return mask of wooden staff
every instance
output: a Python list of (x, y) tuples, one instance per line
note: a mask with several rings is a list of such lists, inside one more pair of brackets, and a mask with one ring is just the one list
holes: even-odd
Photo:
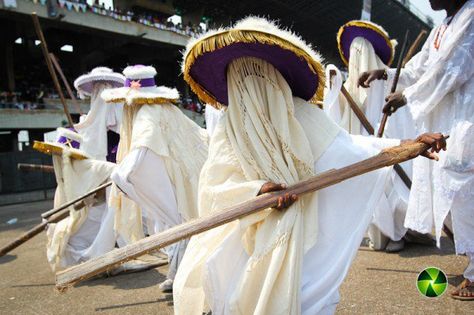
[(18, 238), (4, 247), (0, 248), (0, 257), (4, 256), (12, 250), (16, 248), (42, 232), (48, 224), (52, 223), (56, 223), (67, 217), (69, 214), (69, 209), (63, 209), (52, 216), (40, 224), (36, 225), (31, 229), (26, 232)]
[(59, 74), (66, 89), (71, 100), (79, 114), (82, 115), (81, 109), (79, 104), (70, 86), (68, 81), (65, 76), (62, 70), (56, 57), (53, 53), (49, 53), (49, 56), (55, 69)]
[(18, 170), (23, 171), (38, 171), (48, 173), (54, 173), (54, 167), (51, 165), (32, 164), (18, 163), (17, 166)]
[(54, 70), (49, 54), (48, 48), (36, 12), (34, 12), (31, 14), (33, 21), (34, 27), (37, 35), (41, 43), (42, 52), (48, 68), (48, 70), (51, 76), (56, 90), (59, 96), (70, 127), (74, 125), (72, 118), (67, 107), (66, 101), (61, 89), (56, 73)]
[(291, 186), (286, 190), (262, 195), (250, 200), (211, 214), (174, 227), (163, 232), (140, 240), (133, 244), (111, 251), (104, 255), (67, 269), (56, 274), (56, 287), (62, 291), (66, 290), (69, 286), (92, 277), (117, 265), (145, 254), (149, 252), (169, 245), (227, 223), (265, 209), (276, 206), (278, 198), (288, 193), (300, 195), (316, 191), (362, 174), (414, 158), (429, 149), (428, 145), (416, 142), (398, 146), (381, 151), (378, 155), (340, 169), (328, 171)]
[[(84, 203), (82, 203), (82, 199), (84, 199), (89, 196), (111, 185), (112, 182), (108, 182), (85, 194), (71, 201), (64, 204), (57, 208), (51, 210), (42, 214), (42, 217), (45, 219), (43, 222), (35, 226), (13, 241), (0, 249), (0, 257), (4, 256), (9, 252), (14, 249), (31, 239), (35, 236), (39, 234), (45, 229), (48, 224), (52, 223), (56, 223), (69, 216), (69, 206), (73, 205), (79, 202), (78, 208), (80, 209), (84, 207)], [(45, 214), (49, 215), (43, 216)]]
[[(409, 30), (407, 30), (405, 34), (405, 38), (401, 49), (397, 66), (396, 74), (395, 74), (391, 89), (391, 93), (394, 93), (396, 90), (401, 70), (403, 58), (404, 56), (408, 40)], [(384, 113), (377, 133), (377, 137), (381, 138), (383, 135), (385, 126), (388, 118), (388, 114)]]
[[(375, 130), (368, 120), (365, 115), (344, 86), (342, 84), (341, 91), (343, 95), (344, 95), (350, 106), (361, 123), (366, 131), (371, 135), (374, 135)], [(411, 189), (412, 183), (410, 178), (399, 164), (395, 164), (394, 167), (395, 172), (399, 175), (400, 178), (409, 189)]]
[(94, 194), (106, 188), (112, 184), (112, 181), (108, 181), (110, 182), (105, 183), (79, 197), (76, 198), (58, 207), (45, 212), (41, 214), (41, 217), (46, 219), (47, 218), (64, 209)]
[(365, 115), (360, 108), (353, 99), (352, 97), (347, 90), (343, 84), (341, 87), (341, 91), (344, 96), (348, 102), (350, 107), (361, 123), (366, 131), (371, 135), (374, 135), (375, 131), (373, 127), (368, 120)]
[(423, 29), (419, 34), (416, 39), (411, 46), (408, 51), (403, 61), (402, 67), (404, 67), (409, 60), (410, 60), (421, 43), (423, 39), (427, 33), (427, 31)]

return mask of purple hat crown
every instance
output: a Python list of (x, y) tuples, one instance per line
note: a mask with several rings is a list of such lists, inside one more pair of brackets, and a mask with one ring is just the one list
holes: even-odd
[(57, 129), (58, 133), (58, 138), (57, 142), (64, 145), (71, 147), (69, 148), (79, 149), (82, 141), (82, 137), (74, 128), (70, 127), (66, 128), (59, 128)]
[(356, 20), (345, 23), (339, 30), (337, 36), (338, 48), (342, 59), (347, 66), (350, 58), (350, 47), (353, 40), (357, 37), (361, 37), (369, 41), (372, 45), (376, 54), (386, 65), (390, 65), (392, 63), (394, 55), (394, 44), (390, 39), (386, 31), (380, 26), (372, 22), (359, 20)]

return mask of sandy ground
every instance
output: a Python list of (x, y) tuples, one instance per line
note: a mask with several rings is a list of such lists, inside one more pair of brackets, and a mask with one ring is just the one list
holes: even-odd
[[(61, 294), (54, 290), (54, 276), (46, 262), (45, 249), (46, 238), (44, 232), (15, 250), (9, 255), (0, 258), (0, 314), (172, 314), (172, 297), (159, 291), (157, 284), (163, 280), (166, 273), (166, 266), (140, 273), (124, 275), (109, 278), (87, 281)], [(443, 314), (474, 314), (474, 302), (455, 301), (446, 294), (440, 298), (430, 299), (423, 297), (418, 293), (415, 284), (418, 273), (429, 265), (441, 268), (448, 276), (450, 284), (449, 291), (461, 281), (460, 275), (467, 262), (465, 257), (453, 255), (453, 245), (448, 240), (443, 239), (442, 250), (412, 245), (399, 254), (389, 254), (372, 251), (365, 247), (361, 247), (348, 275), (341, 288), (341, 302), (338, 307), (337, 314)], [(46, 201), (19, 205), (0, 207), (0, 245), (6, 243), (39, 222), (39, 214), (52, 206), (52, 202)], [(5, 222), (13, 218), (18, 218), (18, 223), (9, 225)]]

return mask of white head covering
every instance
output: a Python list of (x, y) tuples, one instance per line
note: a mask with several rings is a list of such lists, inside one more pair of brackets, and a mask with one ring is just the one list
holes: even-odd
[(78, 92), (78, 93), (81, 98), (85, 98), (87, 96), (91, 96), (95, 84), (100, 82), (109, 84), (111, 88), (116, 87), (123, 86), (125, 81), (125, 77), (118, 73), (113, 72), (113, 70), (107, 67), (96, 67), (89, 73), (79, 76), (74, 82), (74, 86)]
[[(291, 89), (281, 74), (270, 64), (260, 59), (245, 57), (233, 61), (229, 66), (227, 75), (229, 96), (229, 104), (225, 119), (225, 131), (246, 179), (250, 181), (266, 180), (278, 183), (293, 184), (312, 175), (314, 160), (311, 148), (303, 129), (294, 116), (294, 105)], [(244, 232), (243, 246), (251, 257), (247, 263), (246, 271), (238, 280), (237, 290), (233, 293), (231, 305), (245, 314), (273, 314), (282, 311), (279, 307), (286, 305), (285, 313), (298, 314), (300, 309), (299, 290), (302, 261), (304, 250), (309, 249), (316, 242), (317, 210), (313, 207), (310, 211), (304, 207), (318, 198), (316, 193), (301, 199), (285, 211), (266, 211), (241, 219), (241, 227)], [(311, 229), (305, 229), (305, 224), (312, 225)], [(277, 296), (279, 301), (274, 301)]]
[[(350, 49), (350, 56), (348, 68), (348, 78), (344, 85), (346, 89), (363, 111), (365, 111), (366, 101), (368, 93), (368, 89), (362, 87), (358, 87), (358, 79), (363, 72), (379, 69), (388, 68), (377, 55), (371, 43), (363, 37), (356, 37), (352, 42)], [(361, 125), (359, 120), (348, 105), (341, 109), (342, 114), (341, 126), (352, 134), (360, 134), (361, 130)], [(371, 89), (378, 88), (384, 89), (384, 83), (380, 81), (371, 82)]]
[(91, 98), (90, 109), (86, 116), (79, 123), (74, 125), (75, 130), (82, 135), (83, 140), (83, 150), (95, 159), (101, 160), (105, 160), (108, 153), (107, 131), (110, 129), (117, 131), (121, 122), (122, 104), (106, 104), (104, 100), (100, 97), (101, 93), (105, 90), (114, 87), (108, 82), (96, 82), (90, 95)]

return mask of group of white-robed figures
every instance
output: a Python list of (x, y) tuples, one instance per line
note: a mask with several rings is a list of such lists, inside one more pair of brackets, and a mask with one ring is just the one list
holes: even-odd
[[(85, 148), (97, 148), (103, 133), (85, 132), (80, 123), (75, 132), (63, 132), (68, 138), (61, 157), (54, 157), (58, 183), (57, 203), (72, 199), (110, 179), (114, 182), (104, 197), (84, 201), (84, 209), (72, 209), (69, 218), (49, 227), (48, 258), (55, 270), (63, 269), (192, 219), (217, 211), (268, 192), (279, 190), (324, 171), (345, 166), (377, 154), (382, 149), (400, 144), (400, 139), (428, 143), (432, 149), (426, 156), (434, 159), (439, 152), (438, 163), (421, 156), (413, 161), (413, 186), (409, 196), (391, 167), (381, 169), (301, 197), (286, 195), (280, 199), (277, 206), (226, 224), (165, 248), (170, 265), (167, 280), (160, 285), (164, 291), (173, 291), (175, 314), (200, 314), (210, 311), (215, 314), (333, 314), (339, 300), (338, 288), (344, 279), (366, 231), (372, 223), (372, 241), (380, 244), (381, 235), (398, 242), (408, 228), (425, 234), (435, 228), (438, 244), (444, 219), (450, 213), (457, 253), (469, 256), (469, 265), (464, 274), (466, 280), (456, 293), (457, 297), (468, 298), (474, 281), (474, 221), (472, 212), (474, 167), (474, 109), (469, 102), (472, 98), (473, 4), (470, 0), (450, 19), (433, 31), (423, 48), (402, 70), (399, 85), (407, 101), (403, 118), (397, 121), (398, 111), (390, 116), (386, 139), (365, 136), (339, 93), (338, 77), (328, 79), (323, 110), (312, 104), (323, 98), (324, 70), (318, 54), (299, 37), (264, 19), (249, 17), (229, 28), (212, 31), (190, 42), (184, 55), (183, 73), (192, 90), (206, 103), (207, 131), (193, 123), (174, 103), (179, 97), (176, 90), (155, 85), (156, 69), (140, 65), (125, 68), (121, 84), (98, 80), (91, 85), (92, 103), (96, 100), (107, 114), (93, 116), (94, 106), (86, 117), (99, 117), (103, 132), (120, 123), (120, 137), (116, 163), (101, 160)], [(349, 78), (346, 85), (373, 125), (377, 125), (382, 109), (384, 91), (376, 90), (375, 72), (390, 80), (393, 74), (361, 34), (349, 40)], [(359, 72), (354, 79), (368, 90), (354, 85), (350, 64), (355, 52), (361, 52)], [(72, 159), (73, 142), (82, 142), (81, 153), (91, 158), (80, 160)], [(355, 25), (388, 37), (378, 26), (359, 21)], [(423, 134), (414, 140), (403, 132)], [(445, 138), (437, 130), (450, 135), (446, 152)], [(152, 261), (156, 256), (142, 258), (144, 262)], [(410, 175), (412, 167), (404, 165)], [(374, 60), (362, 61), (366, 56)]]

